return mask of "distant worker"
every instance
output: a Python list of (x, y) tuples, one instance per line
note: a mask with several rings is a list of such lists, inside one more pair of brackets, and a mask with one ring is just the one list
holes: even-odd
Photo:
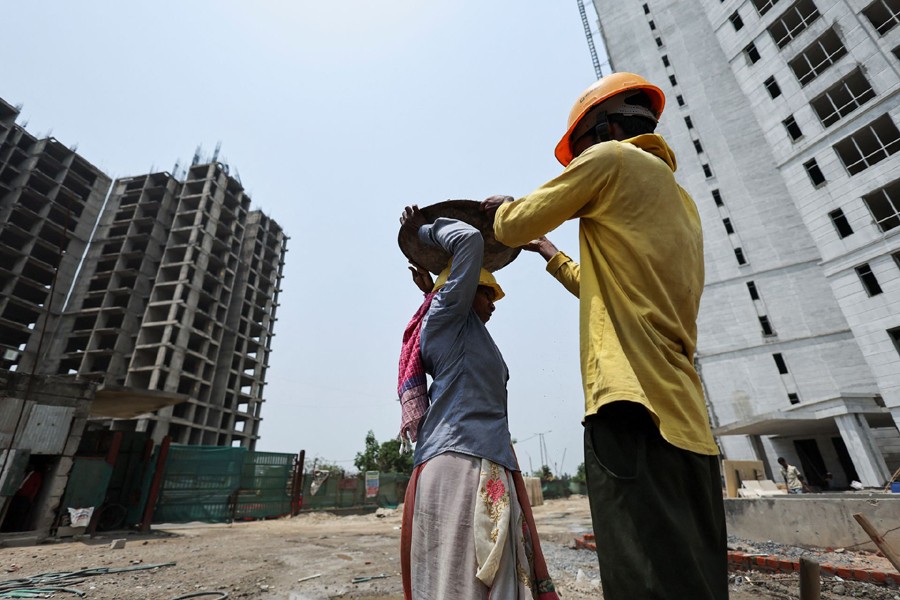
[[(400, 364), (399, 388), (403, 414), (400, 434), (417, 442), (414, 457), (414, 470), (406, 491), (401, 539), (401, 569), (406, 600), (455, 599), (558, 600), (543, 558), (529, 502), (511, 443), (507, 413), (507, 367), (486, 326), (495, 308), (494, 303), (505, 295), (492, 274), (483, 268), (484, 240), (481, 231), (459, 220), (441, 217), (429, 224), (417, 206), (405, 208), (400, 220), (425, 244), (443, 249), (453, 257), (434, 285), (427, 270), (412, 268), (414, 281), (427, 297), (406, 329)], [(425, 395), (425, 373), (432, 375), (433, 383)]]
[[(580, 299), (581, 368), (585, 395), (585, 469), (604, 598), (608, 600), (659, 599), (724, 599), (728, 597), (726, 532), (717, 446), (712, 435), (699, 376), (694, 365), (698, 311), (704, 283), (703, 243), (699, 213), (690, 195), (675, 182), (676, 157), (661, 136), (653, 133), (665, 102), (663, 91), (636, 74), (618, 72), (596, 81), (579, 97), (570, 114), (567, 128), (554, 153), (566, 168), (561, 174), (522, 199), (494, 195), (482, 202), (482, 209), (494, 216), (494, 233), (499, 242), (541, 253), (548, 261), (547, 270)], [(543, 236), (569, 219), (580, 219), (580, 266)]]
[(787, 463), (786, 459), (779, 457), (777, 461), (781, 467), (781, 474), (789, 493), (794, 494), (799, 494), (804, 493), (805, 485), (803, 477), (798, 468)]

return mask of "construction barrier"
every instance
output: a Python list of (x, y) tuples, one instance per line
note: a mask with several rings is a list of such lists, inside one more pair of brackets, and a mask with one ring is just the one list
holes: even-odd
[(364, 474), (348, 477), (337, 471), (315, 471), (304, 474), (303, 482), (302, 510), (338, 510), (342, 509), (395, 508), (402, 503), (410, 476), (402, 473), (378, 473), (377, 486), (367, 494), (366, 480)]
[(176, 445), (170, 447), (156, 506), (153, 515), (152, 523), (217, 522), (279, 517), (291, 514), (293, 472), (297, 458), (294, 454), (251, 452), (243, 448)]

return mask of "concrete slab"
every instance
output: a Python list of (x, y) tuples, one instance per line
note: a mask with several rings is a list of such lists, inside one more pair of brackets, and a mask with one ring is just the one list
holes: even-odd
[(895, 529), (900, 520), (900, 494), (864, 493), (839, 494), (806, 494), (756, 498), (726, 498), (724, 502), (728, 534), (757, 542), (773, 541), (778, 543), (822, 548), (833, 547), (852, 547), (876, 551), (875, 546), (853, 517), (855, 513), (865, 514), (890, 545), (900, 548), (900, 530)]

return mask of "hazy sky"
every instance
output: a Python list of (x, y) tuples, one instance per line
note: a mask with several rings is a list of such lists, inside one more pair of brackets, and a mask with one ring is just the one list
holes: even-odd
[[(24, 106), (19, 122), (35, 135), (52, 135), (115, 178), (172, 169), (177, 159), (188, 163), (199, 144), (207, 157), (221, 140), (221, 157), (238, 173), (254, 204), (282, 225), (290, 238), (258, 450), (297, 452), (350, 466), (370, 428), (381, 442), (397, 434), (400, 408), (396, 400), (397, 361), (403, 328), (421, 300), (396, 243), (400, 213), (405, 204), (425, 205), (451, 198), (481, 199), (492, 194), (524, 195), (562, 170), (552, 154), (574, 100), (595, 78), (575, 1), (515, 2), (511, 0), (265, 1), (208, 0), (136, 2), (81, 0), (74, 2), (33, 1), (10, 4), (4, 11), (0, 98)], [(540, 464), (539, 432), (544, 436), (551, 463), (571, 473), (582, 460), (582, 396), (578, 363), (577, 302), (545, 272), (542, 258), (525, 253), (496, 275), (506, 292), (489, 326), (510, 368), (509, 401), (510, 426), (523, 469)], [(577, 226), (567, 222), (550, 237), (577, 257)]]

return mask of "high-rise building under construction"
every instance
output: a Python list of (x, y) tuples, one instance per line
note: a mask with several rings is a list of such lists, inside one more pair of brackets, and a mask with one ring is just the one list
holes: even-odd
[(157, 442), (168, 434), (174, 443), (254, 447), (258, 438), (264, 389), (288, 237), (274, 220), (250, 207), (250, 198), (225, 164), (195, 160), (182, 177), (162, 172), (111, 180), (53, 139), (37, 141), (15, 123), (15, 109), (0, 103), (0, 316), (0, 367), (42, 374), (67, 374), (96, 380), (102, 389), (119, 391), (123, 402), (128, 402), (128, 390), (164, 392), (183, 401), (133, 419), (107, 421), (107, 427), (148, 431)]
[(701, 307), (697, 363), (706, 388), (711, 419), (726, 459), (762, 459), (771, 470), (778, 455), (800, 465), (812, 484), (822, 483), (829, 471), (838, 486), (857, 480), (868, 486), (882, 485), (900, 465), (900, 153), (900, 4), (891, 0), (637, 0), (595, 3), (600, 32), (612, 70), (637, 72), (663, 88), (668, 102), (659, 128), (678, 156), (677, 180), (694, 196), (704, 225), (707, 282)]
[(31, 369), (48, 348), (60, 316), (111, 180), (75, 152), (51, 137), (39, 139), (17, 124), (19, 110), (0, 99), (0, 369)]

